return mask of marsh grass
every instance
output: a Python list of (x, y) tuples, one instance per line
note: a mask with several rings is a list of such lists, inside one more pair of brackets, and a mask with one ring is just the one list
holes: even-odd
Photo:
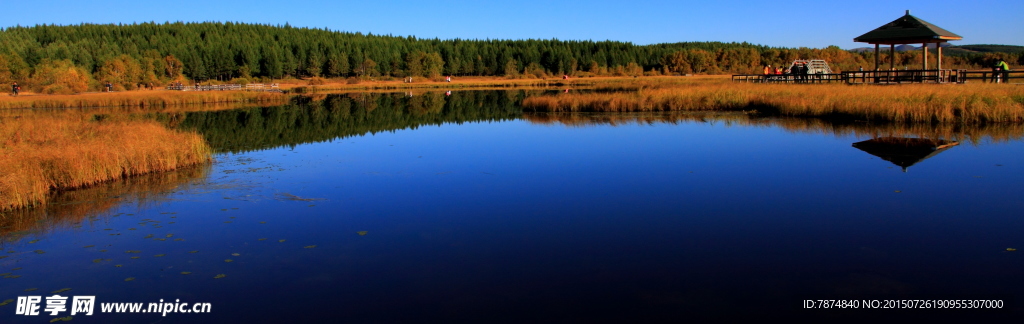
[(212, 150), (201, 136), (195, 133), (171, 130), (155, 121), (105, 120), (101, 121), (51, 116), (32, 116), (28, 117), (9, 117), (0, 119), (0, 186), (0, 211), (36, 205), (45, 205), (49, 192), (80, 188), (101, 182), (154, 172), (167, 171), (209, 161)]
[(0, 109), (21, 108), (75, 108), (98, 107), (165, 107), (177, 105), (193, 105), (223, 103), (275, 103), (282, 104), (287, 103), (289, 96), (280, 93), (264, 92), (232, 91), (160, 91), (130, 91), (111, 93), (92, 93), (73, 95), (24, 95), (15, 97), (11, 96), (0, 96)]
[(1024, 88), (997, 84), (969, 84), (947, 85), (921, 84), (890, 86), (825, 84), (821, 85), (757, 84), (724, 82), (719, 79), (705, 79), (701, 81), (658, 81), (663, 79), (653, 79), (630, 84), (607, 84), (597, 88), (623, 91), (604, 92), (598, 91), (535, 96), (524, 99), (522, 104), (527, 111), (552, 112), (642, 112), (665, 111), (755, 111), (763, 115), (804, 117), (891, 122), (969, 123), (1006, 122), (1024, 122)]

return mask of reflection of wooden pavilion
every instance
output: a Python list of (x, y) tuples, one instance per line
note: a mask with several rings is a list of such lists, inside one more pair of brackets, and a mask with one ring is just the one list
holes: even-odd
[(961, 40), (962, 37), (911, 15), (909, 9), (904, 16), (854, 39), (854, 41), (875, 44), (875, 71), (879, 69), (879, 44), (890, 44), (890, 70), (894, 69), (895, 45), (900, 44), (922, 44), (923, 51), (922, 70), (928, 70), (928, 44), (936, 44), (937, 50), (937, 69), (942, 70), (942, 44), (952, 40)]
[(904, 173), (911, 166), (935, 155), (951, 147), (958, 145), (959, 143), (955, 141), (936, 140), (917, 138), (885, 137), (881, 137), (852, 144), (852, 146), (861, 150), (890, 162), (902, 168)]

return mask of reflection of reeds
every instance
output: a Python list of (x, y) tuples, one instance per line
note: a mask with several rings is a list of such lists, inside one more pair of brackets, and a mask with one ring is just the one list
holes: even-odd
[(843, 123), (814, 118), (790, 118), (786, 117), (762, 118), (743, 113), (727, 112), (652, 112), (648, 113), (526, 113), (523, 118), (533, 123), (542, 124), (560, 124), (571, 126), (618, 125), (668, 123), (672, 124), (689, 123), (719, 123), (726, 126), (735, 125), (762, 127), (777, 127), (793, 132), (829, 135), (840, 137), (912, 137), (972, 142), (976, 144), (983, 140), (998, 142), (1024, 139), (1024, 124), (1014, 123), (991, 123), (971, 125), (951, 124), (907, 123)]
[(573, 93), (530, 97), (523, 100), (522, 104), (527, 110), (553, 112), (613, 112), (636, 111), (705, 111), (754, 110), (770, 115), (904, 122), (973, 123), (992, 122), (1024, 122), (1024, 88), (993, 84), (875, 86), (758, 84), (711, 82), (671, 83), (660, 84), (655, 81), (648, 81), (636, 91), (614, 92)]
[(96, 217), (108, 215), (111, 208), (126, 203), (146, 204), (157, 203), (166, 198), (170, 193), (186, 190), (195, 183), (207, 177), (210, 169), (210, 165), (200, 165), (169, 172), (154, 173), (128, 178), (122, 181), (113, 181), (77, 190), (53, 192), (48, 195), (48, 204), (39, 208), (24, 208), (0, 212), (0, 243), (15, 240), (27, 233), (38, 233), (71, 226), (87, 217)]
[(0, 143), (3, 153), (0, 157), (0, 210), (16, 208), (45, 203), (48, 191), (78, 188), (105, 181), (157, 171), (166, 171), (208, 161), (211, 157), (211, 149), (198, 134), (171, 130), (154, 121), (97, 121), (49, 116), (33, 116), (20, 118), (5, 118), (0, 121)]
[(73, 95), (44, 95), (22, 96), (15, 97), (5, 96), (0, 97), (0, 109), (5, 108), (71, 108), (94, 107), (163, 107), (175, 105), (187, 105), (240, 102), (247, 103), (262, 103), (266, 102), (282, 104), (287, 102), (289, 96), (280, 93), (235, 91), (205, 91), (201, 92), (187, 91), (130, 91), (115, 93), (97, 93)]

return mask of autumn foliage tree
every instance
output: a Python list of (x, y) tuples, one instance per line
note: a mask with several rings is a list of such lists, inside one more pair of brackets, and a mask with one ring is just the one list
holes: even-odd
[(32, 82), (36, 92), (51, 94), (70, 94), (79, 93), (87, 91), (90, 83), (89, 73), (82, 68), (74, 65), (70, 60), (56, 60), (45, 59), (37, 66), (32, 78)]

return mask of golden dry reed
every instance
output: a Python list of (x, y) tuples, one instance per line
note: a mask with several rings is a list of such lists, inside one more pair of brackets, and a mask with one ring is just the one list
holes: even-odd
[(285, 104), (291, 97), (282, 93), (266, 92), (232, 91), (161, 91), (131, 91), (111, 93), (94, 93), (71, 95), (42, 95), (0, 96), (0, 109), (7, 108), (74, 108), (97, 107), (164, 107), (176, 105), (190, 105), (220, 103), (272, 103)]
[(195, 133), (171, 130), (154, 121), (91, 121), (82, 119), (47, 116), (7, 117), (0, 119), (0, 178), (0, 210), (45, 204), (47, 195), (51, 191), (78, 188), (102, 182), (151, 172), (166, 171), (210, 161), (212, 150), (201, 136)]
[(813, 85), (731, 83), (723, 82), (659, 83), (647, 81), (644, 86), (634, 90), (583, 92), (574, 92), (525, 98), (522, 104), (528, 111), (561, 112), (686, 111), (715, 111), (748, 110), (757, 111), (766, 115), (835, 118), (875, 121), (902, 122), (971, 123), (998, 122), (1024, 122), (1024, 87), (999, 84), (964, 84), (946, 85), (924, 84), (886, 86), (833, 84)]

